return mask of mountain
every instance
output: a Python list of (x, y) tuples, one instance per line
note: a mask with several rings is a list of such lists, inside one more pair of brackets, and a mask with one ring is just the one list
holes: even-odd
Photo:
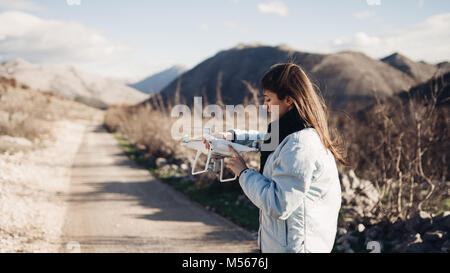
[[(274, 64), (293, 60), (303, 68), (313, 82), (319, 87), (327, 102), (335, 108), (342, 108), (350, 102), (365, 104), (372, 99), (375, 94), (382, 96), (391, 95), (410, 88), (416, 84), (416, 80), (405, 73), (379, 60), (373, 59), (359, 52), (345, 51), (332, 54), (320, 54), (297, 51), (287, 46), (270, 47), (258, 44), (254, 45), (240, 45), (231, 49), (219, 52), (214, 56), (204, 61), (182, 75), (180, 86), (180, 97), (190, 106), (193, 102), (193, 96), (204, 96), (211, 103), (215, 103), (217, 99), (217, 87), (219, 87), (221, 96), (224, 104), (239, 104), (252, 96), (245, 85), (249, 83), (260, 89), (259, 82), (264, 73)], [(164, 100), (173, 98), (176, 90), (178, 80), (176, 79), (160, 92)], [(150, 98), (149, 102), (152, 103), (154, 99)]]
[(447, 73), (431, 79), (426, 82), (413, 87), (409, 91), (400, 93), (399, 96), (405, 100), (411, 99), (411, 98), (422, 101), (434, 101), (434, 98), (437, 106), (443, 106), (445, 105), (450, 106), (450, 72)]
[(440, 72), (444, 73), (450, 71), (449, 63), (443, 63), (436, 65), (429, 64), (422, 61), (416, 62), (399, 53), (395, 53), (381, 59), (382, 61), (403, 72), (415, 79), (417, 84), (424, 82), (432, 78), (435, 74)]
[(16, 59), (0, 64), (0, 77), (10, 78), (14, 78), (20, 83), (25, 84), (34, 89), (45, 91), (49, 91), (58, 96), (77, 101), (96, 107), (103, 108), (113, 104), (135, 104), (147, 99), (148, 95), (127, 86), (121, 83), (111, 79), (105, 78), (76, 69), (70, 66), (65, 67), (50, 65), (44, 66), (33, 64), (21, 59)]
[(441, 62), (437, 64), (437, 67), (442, 70), (446, 72), (449, 72), (450, 70), (450, 63), (447, 61), (443, 62)]
[(186, 67), (178, 65), (179, 66), (174, 66), (170, 68), (148, 77), (143, 80), (133, 84), (129, 84), (129, 86), (141, 91), (147, 94), (151, 94), (159, 92), (161, 90), (180, 75), (184, 73), (187, 69)]

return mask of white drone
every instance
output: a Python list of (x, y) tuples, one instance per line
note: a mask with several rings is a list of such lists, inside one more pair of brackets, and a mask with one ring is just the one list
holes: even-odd
[[(195, 139), (189, 139), (186, 135), (183, 140), (182, 145), (192, 149), (198, 150), (197, 151), (194, 162), (192, 168), (192, 175), (196, 175), (210, 171), (217, 173), (221, 172), (220, 173), (220, 182), (228, 182), (236, 180), (237, 176), (236, 174), (233, 178), (224, 179), (223, 176), (224, 162), (224, 158), (234, 156), (227, 145), (231, 145), (238, 153), (257, 152), (259, 150), (256, 143), (253, 143), (251, 147), (215, 137), (210, 134), (211, 131), (210, 128), (204, 128), (204, 138), (209, 144), (209, 149), (206, 148), (203, 140)], [(196, 171), (196, 166), (199, 158), (202, 153), (207, 155), (207, 159), (205, 167), (203, 170)]]

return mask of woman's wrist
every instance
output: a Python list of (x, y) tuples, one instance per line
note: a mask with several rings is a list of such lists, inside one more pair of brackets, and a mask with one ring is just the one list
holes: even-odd
[(241, 171), (238, 176), (239, 178), (243, 172), (248, 169), (250, 168), (247, 167), (242, 170)]

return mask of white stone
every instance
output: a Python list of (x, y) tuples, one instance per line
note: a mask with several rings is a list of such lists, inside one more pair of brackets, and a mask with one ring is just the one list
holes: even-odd
[(358, 224), (357, 228), (358, 232), (363, 232), (365, 230), (365, 226), (364, 225), (360, 223), (361, 224)]

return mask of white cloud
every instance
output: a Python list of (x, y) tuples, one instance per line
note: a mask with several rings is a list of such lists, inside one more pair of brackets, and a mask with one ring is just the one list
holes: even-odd
[(419, 0), (418, 3), (418, 7), (421, 8), (424, 6), (424, 0)]
[(272, 13), (281, 16), (287, 16), (288, 12), (288, 8), (283, 2), (277, 1), (273, 1), (275, 2), (263, 3), (258, 4), (258, 10), (262, 13)]
[(45, 65), (51, 64), (72, 65), (83, 70), (101, 75), (135, 80), (174, 65), (172, 61), (164, 59), (147, 59), (142, 56), (134, 56), (132, 49), (110, 41), (97, 30), (78, 23), (53, 20), (46, 20), (24, 12), (16, 11), (0, 12), (0, 62), (16, 58), (22, 58), (33, 63)]
[(224, 24), (225, 26), (231, 29), (233, 29), (237, 27), (237, 24), (233, 21), (225, 21)]
[(325, 51), (348, 50), (346, 49), (361, 51), (373, 57), (378, 58), (383, 57), (393, 52), (400, 52), (413, 59), (418, 60), (425, 60), (432, 63), (447, 60), (450, 56), (450, 30), (448, 27), (450, 24), (450, 12), (433, 16), (424, 21), (409, 28), (378, 35), (371, 35), (364, 32), (358, 32), (350, 37), (341, 37), (329, 42), (323, 47)]
[(366, 10), (364, 11), (360, 11), (353, 14), (354, 17), (359, 20), (364, 20), (372, 17), (375, 16), (375, 12), (374, 11), (370, 11)]
[(209, 29), (209, 28), (208, 24), (202, 24), (201, 26), (200, 24), (200, 29), (203, 31), (208, 31)]
[(25, 0), (0, 0), (0, 8), (11, 9), (22, 10), (26, 10), (30, 11), (39, 10), (40, 8), (33, 3), (33, 2)]
[(100, 34), (97, 30), (89, 28), (81, 24), (73, 22), (66, 22), (54, 20), (46, 20), (27, 13), (16, 11), (8, 11), (0, 14), (0, 58), (5, 59), (20, 57), (32, 62), (39, 63), (61, 63), (94, 62), (103, 60), (116, 54), (128, 50), (124, 46), (112, 43)]

